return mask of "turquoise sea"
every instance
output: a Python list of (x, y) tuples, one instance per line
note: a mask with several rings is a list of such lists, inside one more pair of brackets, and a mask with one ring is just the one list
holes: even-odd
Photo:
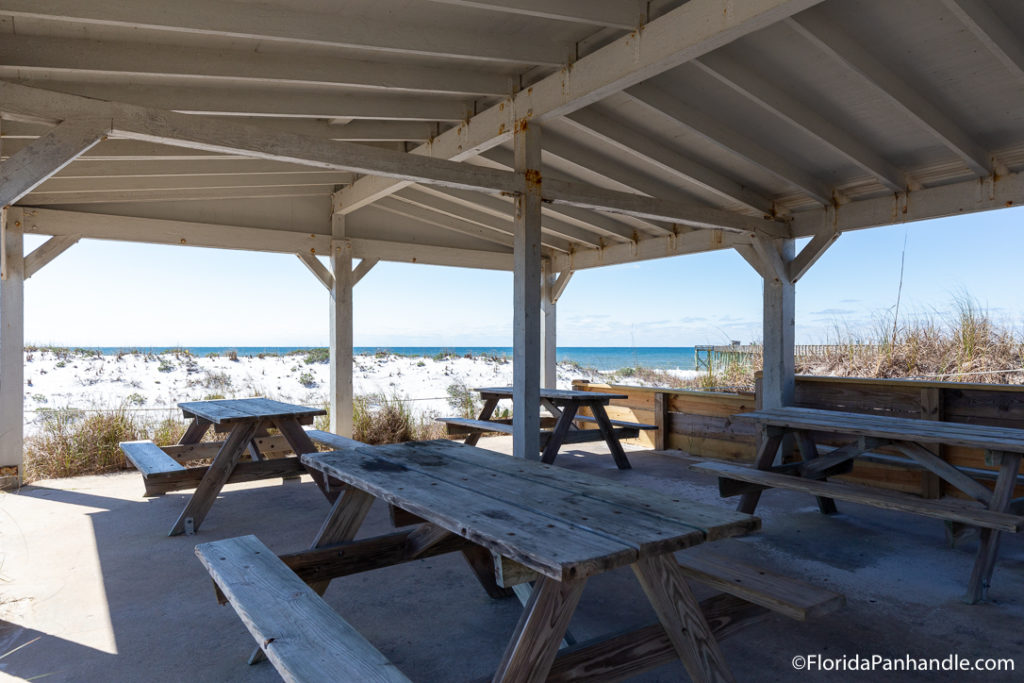
[[(656, 369), (694, 370), (694, 347), (558, 347), (557, 360), (575, 362), (584, 367), (602, 370), (615, 370), (627, 367), (644, 367)], [(431, 357), (443, 352), (459, 355), (494, 355), (512, 358), (512, 347), (419, 347), (355, 347), (356, 354), (373, 354), (380, 350), (400, 355)], [(308, 350), (313, 347), (238, 346), (226, 347), (131, 347), (147, 352), (158, 353), (176, 348), (184, 348), (199, 357), (212, 353), (223, 354), (233, 350), (241, 356), (255, 356), (259, 354), (282, 354)], [(131, 349), (127, 347), (90, 347), (108, 356)]]

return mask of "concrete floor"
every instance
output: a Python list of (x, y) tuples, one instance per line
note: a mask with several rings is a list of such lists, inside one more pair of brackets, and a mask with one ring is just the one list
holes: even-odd
[[(245, 665), (254, 643), (231, 608), (218, 606), (207, 575), (193, 554), (194, 544), (253, 532), (278, 553), (306, 548), (327, 511), (327, 504), (309, 479), (227, 486), (196, 537), (165, 537), (188, 497), (187, 491), (145, 500), (138, 473), (41, 482), (0, 496), (0, 657), (0, 678), (27, 679), (48, 674), (46, 681), (279, 681), (270, 664)], [(849, 605), (827, 618), (805, 624), (775, 615), (721, 643), (737, 681), (859, 681), (966, 680), (964, 673), (808, 672), (794, 670), (790, 661), (797, 655), (939, 658), (1015, 657), (1018, 671), (1024, 670), (1024, 538), (1006, 534), (988, 604), (969, 606), (960, 601), (973, 561), (974, 541), (949, 550), (941, 522), (839, 502), (841, 514), (829, 518), (818, 514), (813, 498), (774, 490), (762, 498), (763, 532), (715, 544), (721, 553), (845, 593)], [(480, 588), (459, 555), (448, 555), (333, 581), (326, 600), (416, 681), (463, 681), (487, 676), (496, 666), (521, 610), (514, 600), (492, 601)], [(560, 455), (558, 464), (719, 505), (733, 505), (719, 499), (714, 481), (686, 470), (686, 462), (663, 454), (632, 452), (633, 471), (618, 472), (608, 456), (571, 451)], [(590, 581), (570, 629), (580, 640), (654, 620), (631, 573), (625, 568)], [(635, 679), (641, 681), (686, 681), (683, 667), (674, 663)], [(378, 504), (371, 512), (363, 532), (377, 535), (388, 531), (386, 508)], [(1022, 674), (986, 673), (968, 677), (984, 681), (1023, 680)], [(482, 440), (483, 446), (508, 452), (508, 437)]]

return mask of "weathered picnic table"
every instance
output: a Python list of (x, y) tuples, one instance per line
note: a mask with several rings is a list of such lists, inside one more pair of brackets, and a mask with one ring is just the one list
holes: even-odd
[[(1017, 429), (785, 406), (734, 415), (732, 419), (754, 421), (766, 431), (755, 459), (755, 468), (720, 462), (704, 462), (691, 468), (719, 476), (722, 496), (742, 495), (738, 510), (753, 514), (763, 489), (775, 487), (802, 491), (815, 496), (822, 513), (835, 513), (835, 498), (925, 516), (980, 528), (980, 543), (965, 600), (973, 604), (986, 596), (995, 564), (1001, 531), (1018, 532), (1024, 527), (1024, 517), (1013, 513), (1013, 495), (1024, 450), (1024, 429)], [(906, 494), (830, 481), (826, 477), (850, 472), (854, 458), (873, 458), (872, 451), (882, 448), (901, 452), (905, 464), (928, 470), (972, 499), (926, 499)], [(1000, 467), (992, 490), (928, 449), (941, 444), (984, 449), (988, 464)], [(772, 466), (784, 437), (793, 434), (803, 462)], [(847, 444), (819, 454), (815, 434), (851, 439)], [(886, 462), (897, 463), (898, 457), (886, 456)]]
[[(571, 390), (547, 389), (541, 388), (540, 393), (541, 405), (552, 416), (542, 421), (540, 445), (542, 451), (541, 462), (552, 464), (562, 444), (605, 441), (619, 470), (631, 467), (620, 442), (621, 438), (636, 438), (641, 430), (657, 429), (656, 425), (610, 420), (605, 409), (612, 399), (627, 399), (627, 395)], [(492, 417), (499, 401), (513, 397), (513, 387), (475, 388), (485, 402), (477, 419), (449, 417), (437, 419), (447, 424), (450, 434), (467, 434), (465, 441), (466, 445), (476, 445), (481, 435), (487, 432), (512, 433), (511, 419), (496, 419)], [(577, 429), (574, 421), (595, 422), (597, 429)], [(589, 409), (594, 417), (578, 415), (580, 408)]]
[[(505, 456), (447, 440), (367, 447), (301, 456), (307, 465), (348, 485), (324, 522), (310, 550), (277, 557), (252, 536), (198, 545), (196, 553), (271, 661), (288, 680), (407, 680), (386, 658), (319, 598), (332, 578), (453, 551), (484, 548), (535, 581), (522, 616), (494, 676), (495, 681), (619, 679), (679, 658), (695, 681), (732, 679), (716, 640), (772, 609), (799, 619), (828, 612), (843, 603), (842, 596), (747, 568), (743, 574), (738, 564), (693, 554), (705, 542), (745, 534), (760, 527), (756, 517), (665, 495), (578, 472)], [(566, 629), (589, 577), (630, 565), (660, 622), (559, 651)], [(353, 541), (373, 501), (378, 498), (422, 518), (421, 524), (382, 536)], [(727, 592), (698, 603), (688, 585), (688, 576)], [(679, 561), (672, 553), (686, 549)]]
[[(195, 488), (193, 495), (168, 535), (191, 534), (197, 531), (224, 485), (229, 483), (295, 476), (308, 471), (332, 503), (340, 493), (337, 485), (333, 489), (318, 470), (309, 470), (297, 457), (279, 457), (290, 451), (296, 455), (316, 452), (315, 439), (336, 448), (358, 443), (323, 431), (304, 430), (301, 425), (312, 423), (315, 417), (327, 413), (324, 409), (289, 404), (264, 398), (245, 398), (178, 403), (185, 418), (192, 419), (177, 445), (163, 450), (150, 441), (122, 442), (121, 447), (128, 459), (142, 472), (147, 495), (160, 495), (168, 491)], [(198, 454), (213, 454), (213, 463), (207, 467), (185, 467), (178, 460)], [(214, 444), (202, 444), (202, 439), (211, 428), (228, 434), (224, 441)], [(271, 438), (266, 433), (267, 427), (276, 427), (281, 435)], [(249, 461), (241, 461), (247, 452)], [(273, 452), (264, 454), (263, 448)]]

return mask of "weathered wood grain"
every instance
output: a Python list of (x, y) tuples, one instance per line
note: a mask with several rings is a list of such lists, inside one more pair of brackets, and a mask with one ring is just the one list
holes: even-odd
[(187, 532), (186, 529), (190, 524), (193, 531), (198, 530), (202, 522), (219, 493), (230, 477), (247, 445), (259, 427), (259, 420), (239, 422), (232, 431), (176, 522), (169, 533), (170, 537)]
[(558, 581), (543, 577), (537, 581), (512, 638), (492, 680), (496, 682), (540, 683), (545, 681), (585, 585), (585, 579)]
[(813, 495), (821, 495), (877, 507), (1006, 531), (1017, 532), (1024, 526), (1024, 517), (988, 510), (969, 503), (949, 499), (931, 500), (879, 489), (834, 482), (822, 482), (740, 466), (729, 463), (707, 462), (691, 466), (692, 470), (772, 487), (799, 491)]
[(684, 666), (694, 681), (730, 681), (734, 680), (708, 623), (681, 570), (671, 555), (643, 559), (632, 565), (634, 573), (647, 596)]
[(271, 551), (252, 535), (198, 545), (196, 554), (261, 648), (285, 680), (298, 682), (340, 680), (385, 682), (392, 683), (409, 680), (383, 655), (307, 586)]
[(759, 567), (742, 563), (719, 554), (711, 547), (702, 545), (687, 549), (676, 554), (681, 570), (687, 577), (798, 621), (802, 621), (823, 616), (845, 605), (845, 596), (793, 578), (776, 574)]
[(181, 471), (186, 469), (154, 443), (148, 440), (121, 442), (119, 445), (126, 457), (142, 474), (144, 479), (155, 473)]
[(192, 402), (184, 402), (177, 404), (186, 418), (200, 417), (214, 424), (223, 424), (241, 420), (257, 418), (288, 417), (311, 417), (326, 414), (326, 410), (284, 403), (265, 398), (246, 398), (244, 399), (226, 399)]

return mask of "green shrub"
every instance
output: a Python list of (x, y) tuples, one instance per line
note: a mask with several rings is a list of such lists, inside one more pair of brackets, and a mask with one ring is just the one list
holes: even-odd
[(307, 351), (304, 356), (304, 362), (310, 365), (320, 363), (328, 363), (330, 359), (330, 352), (328, 348), (315, 348)]
[(477, 394), (468, 387), (462, 379), (455, 381), (447, 387), (446, 392), (448, 396), (447, 401), (450, 407), (461, 417), (470, 418), (474, 418), (479, 414), (480, 404), (477, 398)]
[(318, 383), (315, 376), (312, 372), (306, 371), (301, 373), (297, 381), (303, 386), (311, 389), (317, 387)]
[(25, 439), (25, 462), (24, 471), (26, 481), (108, 472), (126, 468), (127, 464), (119, 446), (119, 442), (144, 438), (139, 425), (132, 415), (124, 407), (113, 410), (85, 413), (79, 410), (67, 408), (41, 412), (42, 425), (38, 433)]

